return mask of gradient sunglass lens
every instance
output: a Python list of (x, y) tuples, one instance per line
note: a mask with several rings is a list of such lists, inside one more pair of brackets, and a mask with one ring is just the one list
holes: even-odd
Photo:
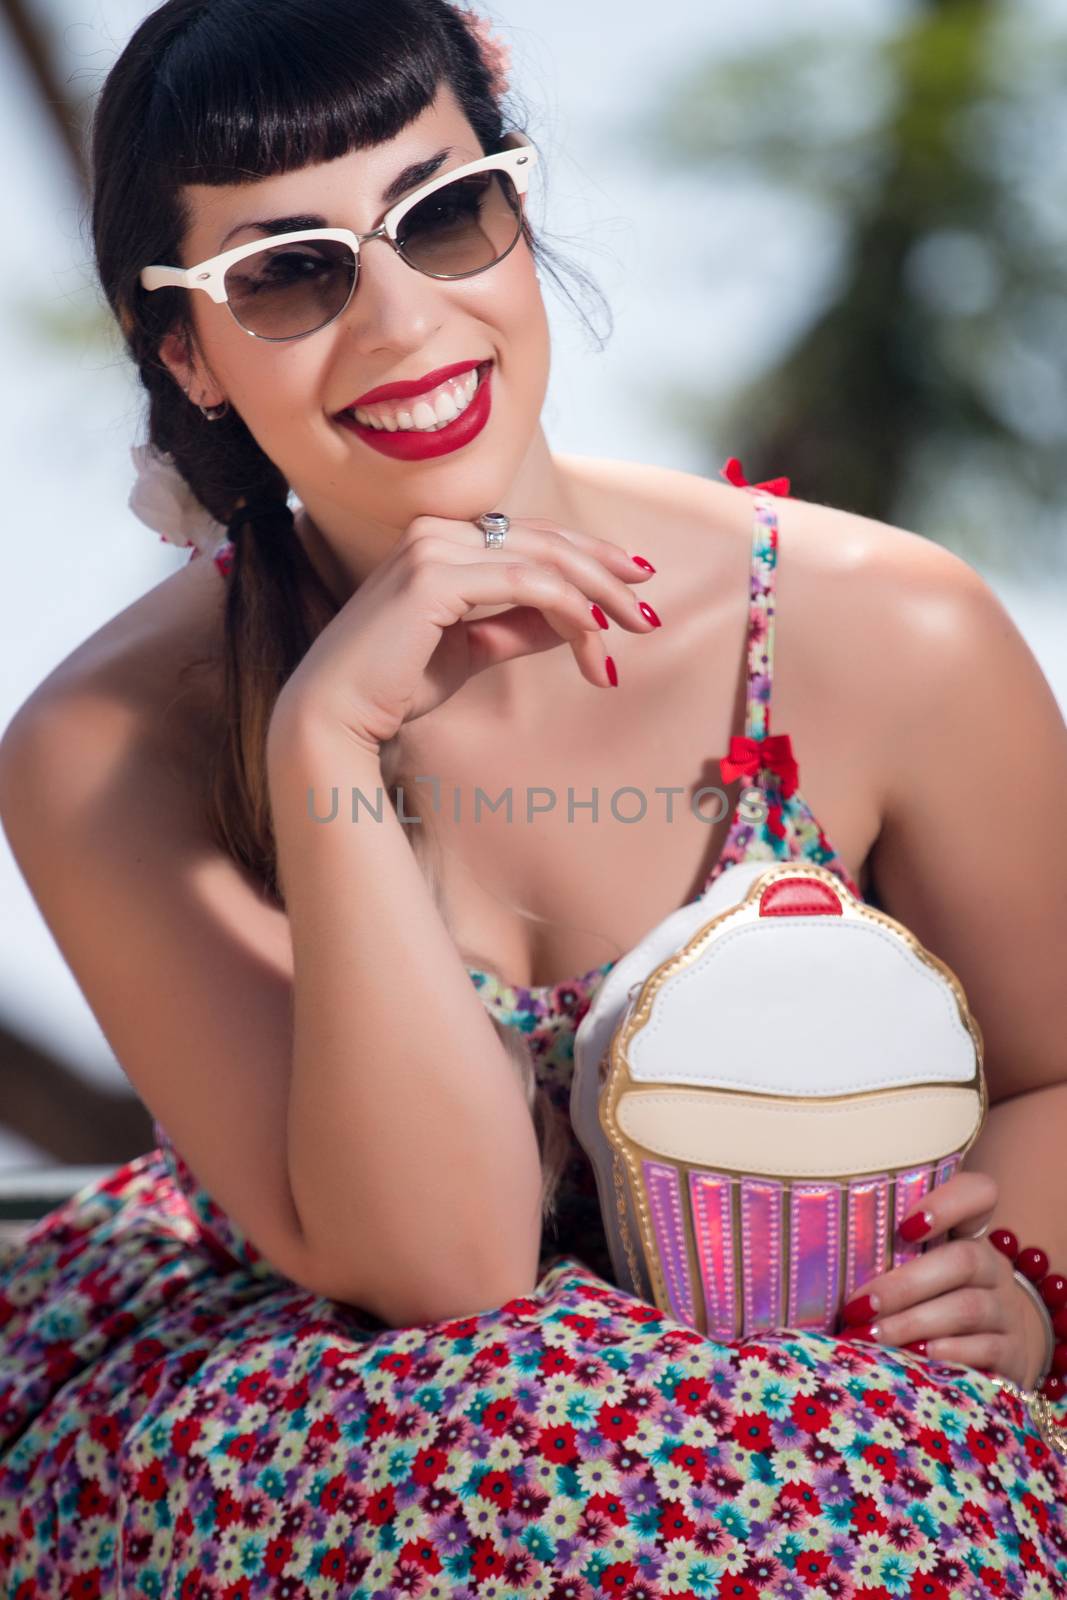
[(513, 247), (521, 230), (521, 203), (511, 175), (499, 169), (467, 176), (434, 192), (406, 213), (398, 229), (397, 242), (403, 257), (420, 270), (434, 276), (461, 277), (482, 271), (503, 257)]
[(238, 322), (249, 331), (266, 338), (286, 338), (314, 330), (328, 322), (344, 308), (355, 282), (356, 262), (351, 246), (341, 241), (311, 240), (266, 247), (239, 260), (226, 271), (225, 282), (229, 305)]
[[(357, 276), (356, 258), (350, 246), (341, 241), (311, 240), (265, 247), (244, 257), (226, 271), (225, 282), (229, 305), (238, 322), (250, 332), (267, 339), (286, 339), (314, 331), (339, 316), (349, 301)], [(481, 272), (505, 256), (519, 239), (522, 223), (521, 200), (509, 174), (497, 170), (465, 177), (442, 187), (410, 209), (401, 221), (396, 241), (401, 254), (410, 265), (431, 276), (458, 278)]]

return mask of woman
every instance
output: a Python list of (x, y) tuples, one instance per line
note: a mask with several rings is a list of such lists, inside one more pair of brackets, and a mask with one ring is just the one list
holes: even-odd
[[(446, 0), (169, 0), (140, 25), (107, 79), (94, 121), (94, 238), (101, 281), (149, 395), (149, 437), (229, 541), (193, 561), (87, 640), (28, 701), (4, 739), (0, 809), (22, 871), (125, 1070), (156, 1117), (159, 1145), (39, 1222), (0, 1280), (0, 1576), (12, 1596), (626, 1595), (1048, 1595), (1066, 1593), (1065, 1467), (1020, 1395), (1046, 1368), (1049, 1319), (984, 1231), (993, 1220), (1067, 1264), (1057, 1119), (1064, 1103), (1055, 961), (1064, 931), (1064, 870), (1043, 843), (1067, 769), (1065, 728), (1037, 665), (986, 586), (964, 563), (916, 536), (764, 489), (552, 453), (540, 425), (550, 349), (524, 195), (531, 145), (505, 137), (500, 52)], [(731, 864), (752, 855), (817, 860), (903, 921), (959, 975), (982, 1023), (993, 1110), (969, 1164), (916, 1213), (937, 1247), (869, 1285), (837, 1337), (784, 1333), (727, 1347), (698, 1336), (612, 1285), (590, 1170), (565, 1121), (574, 1031), (603, 972), (651, 926)], [(620, 786), (685, 796), (714, 779), (720, 753), (769, 734), (775, 615), (782, 617), (775, 728), (790, 730), (804, 793), (769, 766), (731, 772), (724, 815), (662, 805), (632, 828), (606, 802)], [(534, 828), (475, 797), (556, 795)], [(435, 409), (374, 390), (425, 378), (451, 396)], [(1014, 750), (1026, 750), (1033, 817), (1017, 825)], [(503, 551), (487, 512), (507, 509)]]

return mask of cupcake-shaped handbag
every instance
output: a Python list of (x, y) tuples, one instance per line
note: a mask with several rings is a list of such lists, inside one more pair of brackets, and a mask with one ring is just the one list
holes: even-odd
[(901, 1242), (895, 1230), (906, 1209), (954, 1173), (981, 1130), (987, 1106), (980, 1031), (957, 976), (897, 920), (853, 896), (837, 875), (815, 864), (743, 862), (724, 870), (701, 897), (672, 913), (608, 972), (576, 1033), (571, 1111), (576, 1133), (593, 1164), (616, 1283), (683, 1323), (722, 1341), (773, 1328), (834, 1331), (841, 1306), (863, 1282), (926, 1248)]

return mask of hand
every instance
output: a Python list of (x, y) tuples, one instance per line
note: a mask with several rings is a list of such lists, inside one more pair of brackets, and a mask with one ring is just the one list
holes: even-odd
[[(599, 687), (609, 684), (601, 631), (590, 605), (595, 601), (624, 628), (645, 633), (654, 627), (628, 586), (650, 576), (618, 545), (541, 519), (512, 517), (504, 551), (485, 549), (483, 531), (473, 522), (423, 515), (416, 518), (313, 641), (277, 697), (271, 728), (282, 710), (295, 710), (298, 722), (307, 718), (334, 721), (375, 756), (406, 722), (428, 713), (459, 690), (470, 676), (507, 660), (569, 644), (582, 676)], [(508, 606), (495, 615), (466, 620), (478, 607)]]
[(970, 1235), (989, 1222), (999, 1197), (996, 1182), (989, 1174), (963, 1170), (925, 1196), (906, 1216), (926, 1215), (932, 1225), (922, 1238), (944, 1240), (919, 1256), (858, 1286), (853, 1299), (843, 1308), (841, 1333), (917, 1350), (933, 1360), (955, 1362), (1006, 1377), (1021, 1387), (1032, 1388), (1040, 1375), (1045, 1349), (1045, 1331), (1041, 1314), (1016, 1280), (1010, 1263), (986, 1238), (946, 1237), (953, 1228)]

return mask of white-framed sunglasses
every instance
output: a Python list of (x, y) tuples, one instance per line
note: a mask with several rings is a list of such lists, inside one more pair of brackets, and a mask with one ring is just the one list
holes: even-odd
[(187, 268), (151, 264), (140, 271), (140, 282), (147, 291), (172, 286), (204, 290), (217, 305), (225, 303), (240, 327), (254, 337), (275, 342), (304, 337), (328, 325), (346, 309), (358, 284), (360, 247), (371, 239), (384, 238), (408, 265), (430, 277), (459, 280), (486, 271), (509, 254), (522, 233), (523, 211), (521, 200), (538, 157), (527, 136), (516, 130), (505, 136), (508, 148), (457, 167), (423, 185), (385, 213), (378, 227), (363, 235), (344, 228), (309, 229), (273, 236), (241, 245)]

